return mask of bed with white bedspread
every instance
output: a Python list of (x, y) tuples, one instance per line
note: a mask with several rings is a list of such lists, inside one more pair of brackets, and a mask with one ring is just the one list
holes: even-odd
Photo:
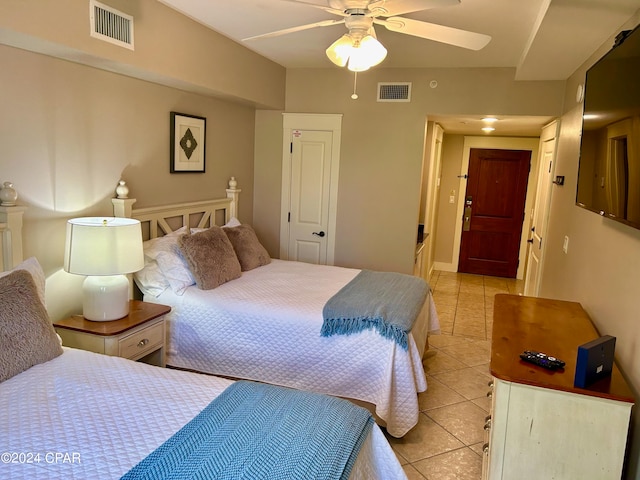
[[(439, 324), (430, 292), (409, 335), (407, 350), (371, 329), (350, 335), (320, 336), (323, 308), (328, 300), (359, 274), (357, 269), (272, 259), (268, 264), (243, 272), (240, 277), (208, 290), (199, 289), (191, 280), (175, 285), (175, 281), (165, 281), (164, 287), (153, 291), (143, 286), (144, 300), (169, 305), (173, 310), (167, 317), (167, 365), (174, 367), (230, 377), (254, 380), (353, 399), (362, 402), (375, 412), (378, 420), (392, 436), (401, 437), (416, 425), (419, 417), (418, 394), (427, 388), (422, 359), (429, 332), (438, 332)], [(116, 215), (129, 216), (150, 224), (147, 230), (151, 239), (166, 236), (175, 237), (185, 226), (201, 229), (212, 224), (218, 210), (223, 210), (222, 222), (229, 222), (237, 208), (237, 193), (229, 189), (229, 198), (191, 204), (135, 210), (130, 207), (135, 200), (129, 199), (128, 209), (114, 200)], [(181, 277), (179, 260), (175, 260), (171, 273), (174, 279)], [(170, 218), (181, 220), (176, 224), (169, 225)], [(149, 269), (155, 258), (147, 257)], [(197, 215), (195, 225), (191, 217)]]
[[(0, 477), (21, 480), (118, 479), (180, 429), (230, 385), (232, 381), (212, 376), (155, 367), (119, 358), (66, 348), (64, 353), (50, 361), (36, 366), (0, 384), (0, 435), (3, 455), (12, 454), (0, 463)], [(375, 424), (363, 445), (351, 472), (350, 479), (379, 480), (406, 478), (382, 431)]]
[[(12, 230), (0, 222), (0, 233), (11, 233), (12, 242), (1, 241), (8, 236), (0, 236), (5, 272), (0, 273), (0, 478), (23, 479), (115, 479), (138, 471), (136, 465), (142, 465), (180, 432), (188, 431), (192, 422), (213, 406), (240, 383), (214, 376), (157, 367), (128, 360), (60, 346), (44, 305), (45, 275), (35, 257), (21, 262), (21, 249), (16, 256), (11, 246), (21, 241), (21, 228)], [(355, 459), (345, 470), (351, 479), (407, 479), (383, 432), (369, 421), (360, 438)], [(318, 395), (334, 402), (327, 405), (328, 418), (314, 412), (313, 419), (327, 420), (341, 408), (329, 397)], [(284, 451), (285, 464), (295, 466), (299, 459)], [(258, 476), (230, 476), (225, 472), (224, 478), (271, 478), (268, 473)], [(263, 444), (266, 440), (260, 437), (250, 437), (249, 444)], [(240, 456), (240, 465), (253, 463), (252, 456)], [(277, 417), (264, 419), (267, 424), (279, 428)], [(184, 461), (190, 468), (212, 458), (200, 458), (200, 462)], [(317, 478), (310, 474), (289, 476), (284, 478)], [(317, 451), (318, 465), (323, 466), (323, 451)], [(279, 390), (278, 394), (287, 397), (289, 389), (270, 387)], [(349, 429), (339, 424), (340, 436)], [(299, 398), (307, 393), (290, 390)], [(283, 407), (290, 408), (291, 402), (283, 401)], [(354, 408), (349, 402), (341, 401), (348, 408)]]

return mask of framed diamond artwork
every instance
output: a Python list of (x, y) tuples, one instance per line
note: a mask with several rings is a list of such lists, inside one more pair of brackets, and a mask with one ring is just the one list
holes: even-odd
[(170, 112), (170, 173), (195, 172), (205, 173), (205, 140), (206, 118), (175, 112)]

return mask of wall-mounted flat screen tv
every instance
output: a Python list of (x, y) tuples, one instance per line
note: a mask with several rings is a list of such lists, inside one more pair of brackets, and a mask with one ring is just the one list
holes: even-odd
[(640, 229), (640, 26), (631, 31), (626, 31), (617, 36), (614, 47), (587, 71), (584, 89), (584, 109), (576, 203), (579, 206), (606, 217)]

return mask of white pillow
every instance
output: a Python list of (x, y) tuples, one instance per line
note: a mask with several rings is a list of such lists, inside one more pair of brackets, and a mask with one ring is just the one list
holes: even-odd
[[(230, 220), (221, 228), (229, 227), (233, 227), (240, 226), (241, 222), (235, 217), (231, 217)], [(201, 232), (207, 230), (207, 228), (191, 228), (190, 231), (192, 234)]]
[(231, 217), (229, 221), (222, 227), (233, 227), (240, 226), (241, 224), (241, 222), (235, 217)]
[(170, 287), (168, 283), (155, 260), (149, 260), (145, 256), (145, 265), (143, 269), (133, 274), (134, 280), (136, 284), (144, 295), (149, 295), (155, 297), (157, 297)]
[(46, 305), (45, 300), (45, 291), (46, 279), (42, 268), (38, 261), (35, 257), (30, 257), (22, 262), (11, 270), (4, 272), (0, 272), (0, 278), (16, 270), (26, 270), (31, 274), (36, 285), (38, 295), (43, 305)]
[(186, 261), (181, 253), (177, 244), (173, 246), (172, 251), (162, 251), (157, 254), (156, 261), (162, 273), (168, 282), (171, 289), (174, 293), (181, 296), (188, 287), (196, 283)]
[(143, 248), (145, 261), (145, 265), (142, 270), (134, 273), (134, 280), (142, 292), (146, 295), (157, 297), (170, 287), (170, 283), (160, 268), (157, 262), (158, 255), (162, 252), (170, 252), (173, 246), (177, 247), (177, 240), (179, 236), (187, 232), (187, 228), (183, 227), (164, 236), (156, 238), (143, 242)]
[(187, 233), (187, 227), (184, 226), (179, 229), (163, 236), (154, 238), (143, 242), (144, 255), (150, 259), (155, 260), (159, 252), (170, 250), (171, 245), (177, 245), (177, 238), (181, 235)]

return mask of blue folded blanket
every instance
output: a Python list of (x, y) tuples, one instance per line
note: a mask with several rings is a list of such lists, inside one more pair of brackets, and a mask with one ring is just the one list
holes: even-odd
[(406, 350), (408, 349), (408, 335), (427, 297), (429, 286), (422, 278), (391, 272), (379, 272), (362, 270), (356, 277), (333, 296), (323, 307), (323, 323), (320, 334), (325, 337), (337, 334), (355, 334), (367, 329), (375, 329), (383, 336), (393, 340)]
[(348, 478), (361, 446), (372, 428), (373, 420), (368, 411), (345, 400), (324, 395), (246, 381), (238, 381), (230, 386), (184, 427), (121, 478), (128, 480), (149, 479), (223, 479), (233, 480), (344, 479)]

